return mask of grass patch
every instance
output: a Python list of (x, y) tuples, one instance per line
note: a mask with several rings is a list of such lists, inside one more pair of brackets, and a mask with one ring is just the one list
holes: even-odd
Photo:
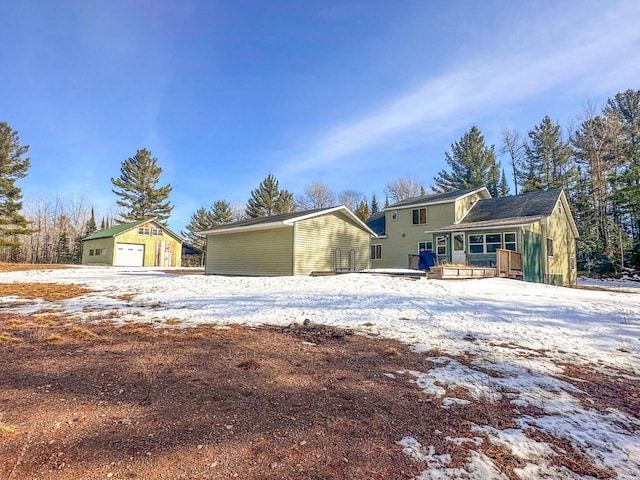
[(390, 347), (385, 351), (385, 355), (386, 357), (395, 358), (401, 356), (401, 355), (400, 351), (396, 348), (394, 347)]
[(0, 438), (8, 437), (17, 434), (18, 430), (14, 427), (6, 424), (0, 423)]
[(0, 272), (26, 271), (35, 270), (65, 269), (70, 267), (65, 265), (47, 264), (32, 264), (16, 263), (0, 262)]
[(22, 340), (18, 338), (4, 332), (0, 334), (0, 345), (5, 344), (19, 343), (23, 341)]
[(42, 299), (46, 301), (58, 301), (77, 297), (84, 294), (90, 293), (92, 291), (75, 284), (39, 283), (21, 283), (0, 283), (0, 296), (15, 296), (28, 299)]
[(68, 329), (69, 333), (76, 337), (80, 338), (84, 338), (91, 339), (98, 338), (98, 335), (90, 330), (87, 329), (82, 327), (76, 327), (78, 326)]
[(183, 323), (183, 321), (179, 319), (175, 318), (168, 318), (170, 319), (166, 319), (165, 322), (168, 325), (178, 325), (182, 323)]

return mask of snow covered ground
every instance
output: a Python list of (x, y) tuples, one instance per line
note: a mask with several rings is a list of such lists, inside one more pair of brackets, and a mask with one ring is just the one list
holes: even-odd
[[(82, 284), (96, 293), (57, 303), (22, 303), (16, 298), (0, 297), (0, 307), (5, 311), (26, 312), (48, 307), (61, 308), (90, 321), (106, 311), (114, 311), (115, 322), (179, 319), (181, 327), (203, 323), (215, 324), (286, 325), (303, 320), (346, 328), (363, 333), (396, 339), (411, 345), (417, 351), (439, 350), (438, 367), (425, 372), (388, 372), (399, 381), (413, 381), (428, 394), (443, 397), (443, 408), (462, 408), (464, 400), (444, 397), (448, 386), (462, 386), (475, 398), (499, 399), (506, 396), (514, 405), (534, 405), (545, 414), (515, 418), (516, 429), (498, 430), (486, 424), (472, 427), (526, 461), (526, 467), (516, 470), (520, 478), (585, 478), (553, 464), (550, 445), (522, 435), (528, 429), (538, 429), (578, 445), (594, 465), (617, 472), (618, 478), (640, 478), (640, 420), (612, 407), (605, 411), (587, 408), (578, 398), (579, 389), (562, 379), (565, 363), (587, 365), (615, 379), (639, 380), (640, 374), (640, 288), (624, 284), (622, 291), (579, 290), (498, 279), (447, 282), (371, 274), (349, 274), (330, 277), (292, 277), (262, 278), (174, 275), (151, 269), (83, 267), (61, 270), (0, 273), (0, 282), (50, 282)], [(447, 452), (437, 452), (409, 436), (398, 440), (408, 455), (421, 458), (428, 468), (418, 479), (505, 479), (486, 456), (473, 451), (466, 469), (448, 467)], [(476, 363), (467, 367), (449, 356), (469, 353)]]

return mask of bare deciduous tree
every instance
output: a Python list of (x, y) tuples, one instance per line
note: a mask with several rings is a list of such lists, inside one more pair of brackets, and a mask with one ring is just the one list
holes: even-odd
[(348, 207), (351, 211), (355, 212), (362, 201), (366, 201), (366, 197), (362, 192), (354, 190), (345, 190), (338, 195), (338, 199), (339, 203)]
[(424, 191), (423, 183), (412, 176), (407, 176), (387, 183), (384, 190), (385, 193), (391, 202), (394, 203), (410, 198), (420, 196)]
[(305, 210), (324, 208), (334, 206), (336, 202), (336, 198), (335, 194), (328, 186), (321, 182), (314, 182), (304, 187), (304, 193), (296, 197), (296, 201), (304, 211)]

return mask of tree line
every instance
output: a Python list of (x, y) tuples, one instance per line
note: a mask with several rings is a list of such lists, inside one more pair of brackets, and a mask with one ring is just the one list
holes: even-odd
[[(431, 193), (486, 186), (492, 196), (518, 195), (541, 190), (562, 188), (566, 191), (579, 229), (578, 252), (580, 267), (591, 271), (619, 269), (624, 263), (640, 266), (640, 123), (640, 90), (629, 90), (615, 94), (599, 112), (591, 106), (587, 109), (575, 128), (563, 128), (548, 116), (524, 134), (516, 130), (503, 129), (500, 148), (487, 144), (479, 128), (474, 124), (445, 154), (447, 169), (440, 171), (426, 190), (422, 181), (410, 176), (387, 182), (384, 189), (384, 206), (409, 198)], [(120, 177), (111, 179), (118, 209), (117, 213), (104, 216), (98, 226), (93, 208), (86, 203), (71, 199), (40, 200), (23, 207), (21, 190), (15, 183), (26, 176), (31, 160), (26, 157), (29, 147), (20, 145), (18, 133), (5, 123), (0, 123), (0, 260), (46, 263), (78, 263), (81, 256), (80, 240), (93, 232), (116, 224), (153, 217), (165, 224), (174, 208), (169, 199), (171, 184), (159, 185), (162, 169), (149, 150), (143, 149), (121, 163)], [(319, 180), (306, 185), (299, 195), (281, 187), (275, 176), (269, 173), (250, 194), (246, 204), (232, 204), (222, 198), (196, 210), (181, 233), (187, 241), (201, 247), (204, 240), (196, 233), (239, 220), (328, 207), (344, 204), (363, 220), (382, 210), (374, 193), (370, 199), (362, 192), (352, 189), (336, 193)]]

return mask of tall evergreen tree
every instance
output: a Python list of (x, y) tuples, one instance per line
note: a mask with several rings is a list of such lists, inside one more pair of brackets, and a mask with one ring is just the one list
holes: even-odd
[(183, 231), (181, 231), (181, 235), (190, 243), (195, 246), (202, 249), (205, 244), (205, 239), (196, 233), (208, 230), (216, 226), (210, 211), (203, 207), (202, 207), (192, 214), (189, 222)]
[(504, 169), (503, 168), (500, 182), (498, 186), (498, 194), (500, 197), (504, 197), (509, 196), (510, 192), (510, 191), (506, 176)]
[(259, 185), (257, 188), (253, 190), (247, 203), (246, 212), (248, 217), (253, 218), (291, 212), (296, 210), (296, 204), (293, 197), (293, 194), (286, 190), (280, 190), (277, 179), (270, 173)]
[(20, 212), (22, 208), (22, 196), (21, 189), (14, 184), (17, 180), (25, 177), (30, 166), (30, 158), (22, 158), (27, 154), (29, 147), (20, 145), (18, 132), (14, 130), (5, 122), (0, 122), (0, 247), (7, 246), (18, 247), (19, 243), (16, 239), (18, 235), (33, 233), (28, 227), (28, 221)]
[(554, 122), (546, 115), (540, 123), (527, 133), (529, 138), (524, 150), (526, 176), (523, 180), (522, 187), (525, 192), (561, 188), (570, 189), (575, 180), (575, 170), (572, 163), (571, 150), (569, 141), (564, 139), (559, 124)]
[(111, 178), (112, 183), (116, 188), (112, 191), (121, 198), (116, 203), (124, 209), (120, 214), (119, 222), (123, 223), (145, 219), (152, 217), (166, 225), (166, 221), (169, 217), (173, 208), (168, 199), (173, 186), (169, 184), (158, 187), (162, 170), (157, 163), (157, 159), (153, 158), (150, 151), (143, 149), (137, 151), (134, 156), (129, 158), (122, 163), (120, 177), (116, 179)]
[(620, 169), (613, 181), (614, 185), (613, 199), (616, 213), (624, 217), (620, 219), (620, 223), (631, 235), (635, 241), (640, 241), (640, 91), (629, 90), (617, 94), (614, 98), (609, 100), (604, 110), (605, 118), (617, 120), (620, 126), (620, 145), (618, 151), (619, 167)]
[(97, 231), (97, 227), (95, 217), (94, 209), (92, 206), (91, 210), (91, 214), (85, 225), (85, 236), (89, 236)]
[(379, 205), (375, 194), (375, 192), (372, 196), (370, 208), (370, 212), (372, 215), (379, 212)]
[(498, 184), (500, 180), (500, 169), (495, 156), (494, 146), (486, 147), (484, 137), (475, 125), (459, 140), (451, 145), (451, 152), (445, 153), (445, 159), (450, 168), (449, 172), (443, 170), (434, 178), (435, 182), (434, 191), (443, 192), (481, 187), (486, 186), (493, 197), (498, 196)]
[(227, 224), (233, 222), (233, 214), (230, 203), (226, 201), (222, 200), (214, 201), (210, 214), (215, 227), (216, 226)]
[(361, 200), (356, 209), (354, 213), (358, 218), (364, 222), (370, 217), (370, 213), (368, 204), (367, 203), (365, 199)]

